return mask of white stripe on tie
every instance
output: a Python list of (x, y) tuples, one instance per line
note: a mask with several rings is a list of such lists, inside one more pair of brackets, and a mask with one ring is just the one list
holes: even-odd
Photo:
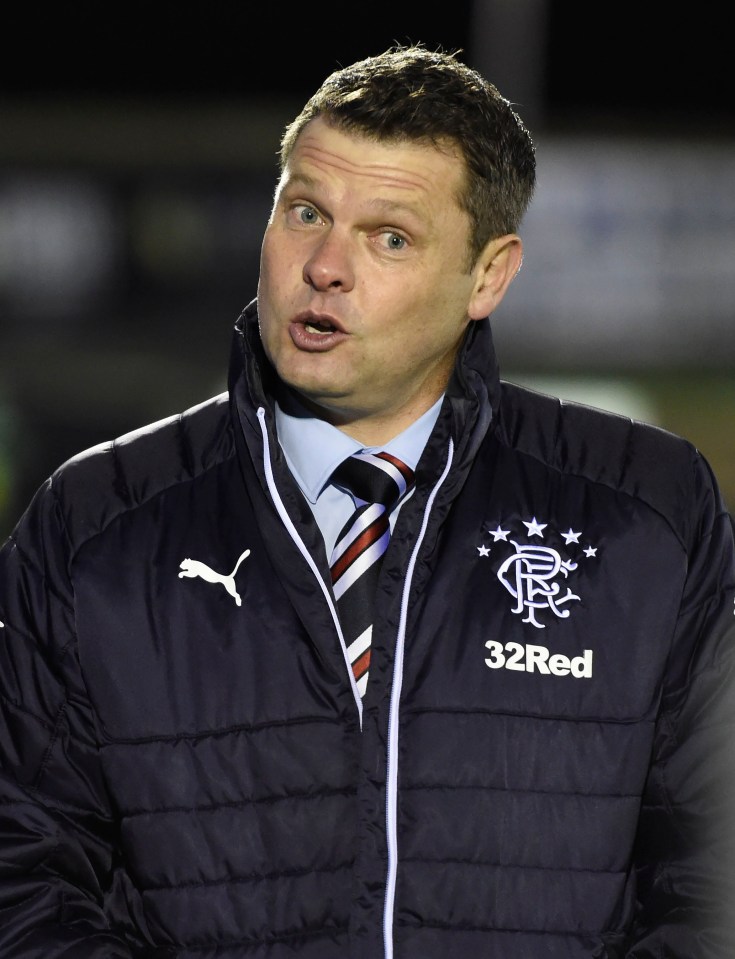
[(380, 566), (390, 539), (389, 513), (413, 485), (414, 471), (389, 453), (355, 453), (336, 468), (331, 482), (349, 491), (357, 508), (339, 535), (330, 560), (333, 590), (344, 634), (349, 658), (360, 695), (364, 696), (367, 686), (372, 638), (373, 604)]

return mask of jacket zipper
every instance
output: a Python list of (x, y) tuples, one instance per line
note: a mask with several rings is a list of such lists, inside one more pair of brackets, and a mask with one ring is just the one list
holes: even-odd
[[(397, 795), (399, 708), (402, 683), (408, 601), (417, 557), (422, 544), (435, 499), (449, 472), (453, 459), (453, 442), (450, 437), (447, 460), (444, 469), (429, 497), (424, 511), (423, 520), (410, 557), (402, 594), (400, 619), (396, 641), (395, 657), (388, 726), (386, 803), (386, 824), (388, 859), (383, 925), (384, 951), (385, 959), (393, 959), (393, 922), (397, 868)], [(351, 668), (344, 638), (333, 599), (310, 554), (287, 512), (277, 488), (273, 474), (270, 452), (270, 443), (265, 420), (265, 408), (259, 407), (257, 411), (264, 445), (264, 467), (267, 484), (277, 511), (288, 532), (317, 580), (327, 603), (338, 635), (362, 730), (362, 702)]]
[(265, 421), (265, 411), (264, 407), (258, 407), (257, 414), (261, 429), (264, 447), (264, 467), (267, 484), (277, 511), (283, 523), (297, 547), (312, 571), (320, 587), (329, 608), (339, 640), (358, 713), (360, 729), (362, 732), (362, 699), (359, 693), (350, 663), (345, 642), (336, 608), (332, 596), (317, 567), (309, 551), (300, 536), (286, 510), (277, 488), (272, 468), (269, 438)]
[(409, 596), (417, 557), (423, 541), (434, 501), (449, 472), (453, 459), (453, 442), (450, 437), (446, 466), (430, 495), (425, 508), (422, 524), (415, 542), (408, 565), (402, 595), (400, 617), (396, 644), (388, 726), (386, 802), (386, 826), (388, 859), (383, 923), (384, 959), (393, 959), (393, 924), (398, 857), (397, 836), (397, 798), (399, 711), (403, 675), (406, 623)]

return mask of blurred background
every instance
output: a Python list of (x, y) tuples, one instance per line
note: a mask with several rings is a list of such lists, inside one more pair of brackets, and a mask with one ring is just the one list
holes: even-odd
[(77, 3), (5, 12), (5, 55), (0, 63), (0, 541), (5, 538), (36, 488), (60, 462), (82, 449), (193, 405), (224, 388), (232, 324), (255, 292), (260, 240), (270, 206), (281, 130), (330, 71), (401, 41), (454, 51), (496, 83), (526, 121), (537, 144), (540, 185), (523, 229), (526, 251), (524, 266), (494, 319), (503, 377), (641, 419), (686, 436), (707, 456), (718, 475), (730, 510), (735, 510), (735, 107), (728, 32), (718, 19), (658, 4), (620, 3), (605, 9), (572, 0), (426, 0), (420, 3), (299, 5), (298, 9), (242, 3), (108, 5)]

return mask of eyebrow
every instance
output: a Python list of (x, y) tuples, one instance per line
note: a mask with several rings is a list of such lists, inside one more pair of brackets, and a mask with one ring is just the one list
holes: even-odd
[(316, 189), (318, 186), (318, 182), (312, 177), (303, 173), (293, 173), (282, 179), (281, 184), (282, 187), (289, 187), (293, 184), (300, 185), (310, 188)]
[[(381, 211), (401, 213), (402, 212), (417, 216), (421, 215), (415, 205), (395, 200), (380, 197), (376, 197), (367, 201), (367, 206)], [(286, 180), (283, 185), (285, 189), (294, 186), (303, 186), (312, 189), (318, 190), (321, 185), (319, 181), (307, 174), (301, 173), (295, 173)]]
[(421, 213), (415, 205), (399, 201), (386, 199), (378, 197), (368, 200), (367, 206), (386, 213), (405, 213), (413, 216), (420, 217)]

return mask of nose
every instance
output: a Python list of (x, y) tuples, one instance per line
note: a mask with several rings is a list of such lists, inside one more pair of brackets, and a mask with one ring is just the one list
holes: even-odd
[(303, 280), (317, 291), (337, 290), (348, 291), (354, 286), (354, 270), (348, 238), (332, 229), (320, 237), (318, 243), (312, 251), (303, 269)]

